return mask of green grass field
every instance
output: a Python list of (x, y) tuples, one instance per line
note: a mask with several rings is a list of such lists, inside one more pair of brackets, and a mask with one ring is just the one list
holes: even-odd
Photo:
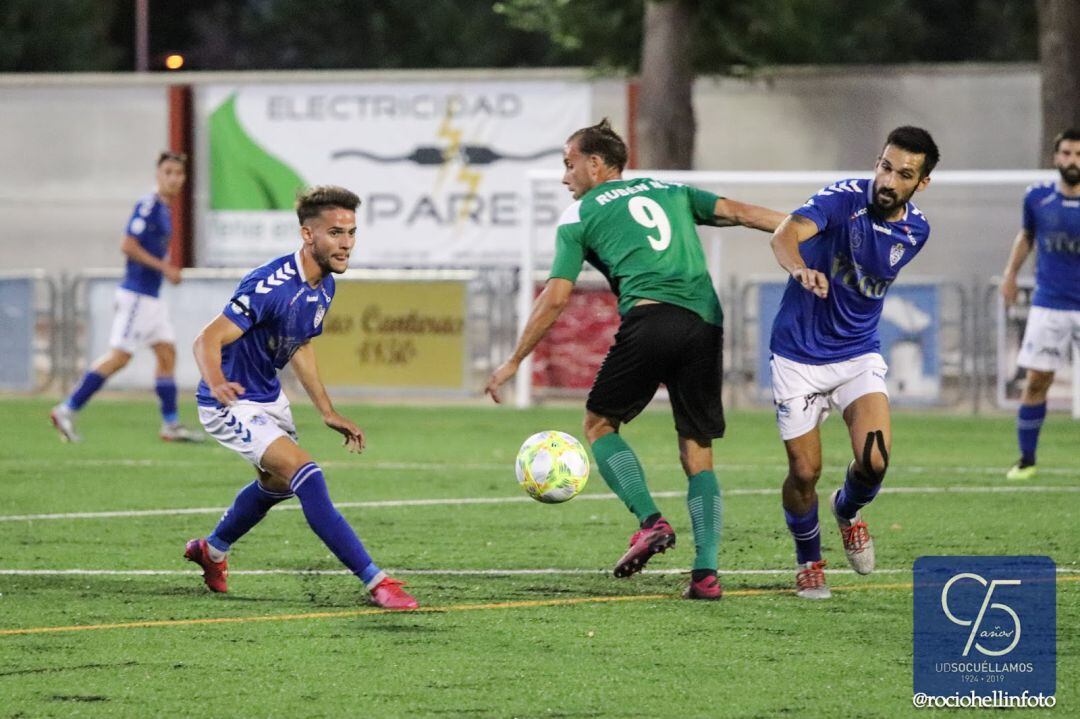
[[(937, 715), (912, 710), (912, 564), (917, 556), (948, 554), (1048, 554), (1059, 566), (1057, 706), (1047, 716), (1080, 716), (1080, 567), (1078, 425), (1061, 415), (1050, 416), (1040, 446), (1040, 473), (1026, 492), (1002, 479), (1015, 454), (1013, 419), (896, 413), (894, 447), (887, 489), (865, 514), (876, 539), (879, 573), (866, 577), (832, 571), (833, 599), (813, 604), (793, 597), (793, 551), (779, 504), (783, 450), (768, 412), (734, 412), (715, 454), (725, 497), (721, 565), (726, 596), (716, 604), (682, 600), (693, 545), (670, 414), (651, 410), (623, 430), (641, 457), (658, 502), (680, 534), (678, 548), (651, 561), (649, 573), (618, 581), (608, 574), (635, 526), (595, 472), (584, 494), (563, 506), (542, 505), (526, 498), (514, 481), (512, 459), (522, 438), (539, 429), (560, 429), (580, 436), (580, 409), (340, 407), (367, 431), (369, 451), (349, 456), (306, 406), (294, 408), (302, 441), (326, 470), (331, 492), (380, 565), (407, 581), (423, 611), (391, 614), (367, 608), (365, 592), (309, 530), (294, 500), (272, 513), (233, 549), (229, 595), (211, 595), (181, 553), (186, 539), (207, 534), (252, 472), (239, 457), (215, 444), (171, 445), (157, 441), (154, 403), (101, 399), (79, 418), (84, 444), (62, 445), (47, 421), (47, 400), (0, 400), (0, 717), (79, 716), (813, 717)], [(841, 421), (827, 422), (822, 495), (837, 487), (850, 454)], [(822, 517), (824, 553), (833, 569), (847, 569), (828, 511)]]

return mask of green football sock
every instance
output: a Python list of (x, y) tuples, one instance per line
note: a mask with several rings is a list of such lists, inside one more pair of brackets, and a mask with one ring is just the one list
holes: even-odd
[(651, 515), (659, 513), (646, 484), (643, 470), (639, 461), (633, 451), (618, 433), (609, 433), (596, 440), (591, 446), (601, 475), (608, 486), (637, 518), (641, 523)]
[(716, 570), (721, 530), (721, 515), (722, 501), (718, 482), (713, 471), (706, 470), (689, 477), (687, 502), (692, 523), (696, 553), (693, 568), (697, 570), (704, 569)]

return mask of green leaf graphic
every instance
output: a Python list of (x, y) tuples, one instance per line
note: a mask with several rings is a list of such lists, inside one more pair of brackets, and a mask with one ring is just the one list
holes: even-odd
[(294, 170), (262, 148), (248, 136), (240, 124), (235, 111), (236, 92), (210, 115), (210, 207), (215, 210), (288, 210), (293, 209), (297, 192), (307, 184)]

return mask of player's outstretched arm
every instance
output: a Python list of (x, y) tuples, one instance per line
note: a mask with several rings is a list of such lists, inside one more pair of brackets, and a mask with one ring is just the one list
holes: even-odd
[(1000, 290), (1006, 306), (1010, 306), (1016, 301), (1017, 291), (1017, 285), (1016, 278), (1019, 271), (1032, 249), (1034, 239), (1032, 233), (1025, 229), (1021, 229), (1014, 240), (1007, 263), (1003, 272), (1003, 278)]
[(720, 198), (716, 203), (714, 211), (715, 225), (720, 226), (740, 225), (751, 228), (762, 230), (770, 233), (774, 232), (785, 218), (787, 214), (764, 207), (741, 202), (727, 198)]
[(500, 387), (515, 375), (520, 364), (533, 350), (561, 314), (568, 303), (574, 284), (568, 280), (560, 278), (550, 278), (535, 302), (523, 332), (511, 356), (491, 374), (484, 391), (497, 403), (501, 402), (498, 392)]
[(229, 405), (236, 401), (245, 392), (245, 388), (238, 383), (228, 381), (224, 375), (222, 368), (221, 352), (223, 347), (239, 339), (243, 334), (243, 330), (221, 313), (205, 327), (196, 338), (193, 346), (194, 356), (202, 377), (217, 401), (225, 405)]
[(336, 412), (319, 375), (314, 347), (308, 342), (299, 348), (290, 359), (290, 365), (314, 405), (321, 415), (326, 425), (344, 436), (344, 445), (350, 452), (361, 453), (366, 445), (363, 431), (354, 423)]
[(134, 261), (160, 272), (173, 284), (178, 284), (181, 280), (181, 273), (180, 269), (166, 261), (155, 256), (144, 248), (134, 236), (126, 235), (120, 248), (124, 254)]
[(798, 248), (800, 243), (808, 240), (818, 233), (818, 227), (812, 220), (798, 215), (788, 215), (780, 224), (774, 233), (770, 245), (779, 264), (808, 291), (823, 299), (828, 295), (828, 280), (825, 274), (813, 269), (806, 267)]

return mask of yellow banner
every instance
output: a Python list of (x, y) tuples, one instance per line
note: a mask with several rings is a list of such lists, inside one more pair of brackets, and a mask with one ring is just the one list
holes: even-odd
[(337, 284), (335, 297), (324, 321), (323, 334), (315, 342), (321, 376), (327, 386), (403, 387), (462, 389), (464, 385), (466, 286), (464, 282), (342, 281)]

